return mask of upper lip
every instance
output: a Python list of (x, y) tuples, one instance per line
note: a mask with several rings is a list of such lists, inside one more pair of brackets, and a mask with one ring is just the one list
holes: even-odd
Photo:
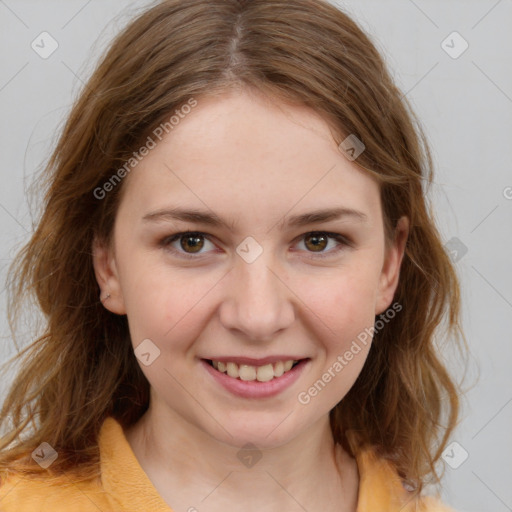
[(241, 364), (253, 366), (262, 366), (268, 364), (272, 364), (281, 361), (283, 362), (291, 360), (297, 361), (307, 358), (288, 355), (276, 355), (272, 356), (268, 356), (264, 358), (253, 358), (241, 356), (218, 356), (220, 357), (215, 356), (206, 358), (203, 359), (223, 362), (225, 363), (232, 362), (240, 365)]

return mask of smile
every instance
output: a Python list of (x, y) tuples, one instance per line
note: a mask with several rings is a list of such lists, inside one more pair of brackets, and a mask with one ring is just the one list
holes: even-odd
[(225, 357), (222, 361), (217, 359), (201, 359), (202, 366), (210, 376), (216, 384), (233, 395), (248, 399), (259, 399), (270, 398), (283, 392), (294, 384), (311, 362), (310, 358), (300, 359), (295, 359), (287, 357), (279, 358), (269, 358), (258, 360), (246, 358), (236, 358), (236, 362), (231, 360), (233, 358)]
[(291, 370), (300, 360), (293, 360), (279, 361), (258, 366), (246, 364), (238, 364), (231, 361), (227, 362), (211, 360), (208, 360), (209, 364), (222, 373), (226, 373), (230, 378), (239, 379), (245, 381), (252, 381), (267, 382), (279, 377)]

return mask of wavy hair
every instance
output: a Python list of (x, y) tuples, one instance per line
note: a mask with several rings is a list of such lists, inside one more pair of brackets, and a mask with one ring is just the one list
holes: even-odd
[[(154, 129), (190, 100), (224, 93), (231, 88), (253, 88), (276, 100), (308, 106), (324, 117), (337, 144), (353, 133), (367, 146), (355, 163), (378, 179), (388, 242), (398, 218), (405, 215), (410, 219), (410, 229), (395, 299), (403, 310), (376, 335), (366, 362), (352, 389), (329, 414), (334, 438), (350, 452), (345, 433), (348, 428), (357, 431), (361, 445), (371, 445), (394, 464), (402, 478), (414, 483), (419, 494), (426, 482), (440, 483), (437, 465), (459, 416), (459, 388), (444, 366), (436, 340), (440, 334), (460, 348), (464, 339), (459, 320), (460, 299), (459, 282), (452, 263), (442, 243), (426, 193), (433, 180), (432, 162), (425, 136), (406, 99), (394, 83), (377, 48), (348, 15), (324, 0), (163, 0), (139, 15), (115, 38), (75, 102), (43, 174), (45, 186), (42, 213), (32, 237), (15, 258), (9, 273), (9, 321), (13, 334), (28, 297), (33, 298), (44, 316), (44, 330), (14, 357), (20, 367), (1, 410), (1, 426), (11, 423), (0, 443), (0, 476), (10, 468), (26, 475), (69, 473), (79, 480), (98, 474), (98, 437), (100, 426), (107, 416), (114, 416), (125, 428), (135, 423), (149, 407), (149, 385), (133, 354), (126, 317), (113, 314), (102, 306), (92, 264), (92, 245), (95, 238), (109, 242), (123, 187), (122, 181), (100, 200), (95, 193), (134, 155)], [(30, 453), (45, 440), (60, 454), (50, 468), (44, 471), (30, 459)]]

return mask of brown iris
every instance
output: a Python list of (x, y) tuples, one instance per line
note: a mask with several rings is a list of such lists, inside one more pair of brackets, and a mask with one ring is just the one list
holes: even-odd
[[(305, 244), (307, 248), (313, 250), (311, 251), (317, 252), (322, 251), (326, 246), (328, 242), (328, 238), (325, 234), (319, 233), (317, 234), (310, 234), (305, 237)], [(311, 241), (311, 244), (308, 244), (308, 240)]]
[(195, 253), (200, 251), (204, 245), (203, 236), (195, 234), (190, 235), (182, 236), (180, 244), (183, 249), (187, 252)]

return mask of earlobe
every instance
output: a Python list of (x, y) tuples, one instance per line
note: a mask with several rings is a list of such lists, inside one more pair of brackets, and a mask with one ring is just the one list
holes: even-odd
[(114, 313), (121, 315), (126, 314), (126, 311), (120, 284), (114, 253), (111, 247), (95, 238), (92, 248), (93, 265), (96, 279), (100, 288), (101, 292), (98, 300), (102, 302), (105, 308)]
[(407, 217), (401, 217), (398, 221), (395, 230), (395, 234), (393, 242), (387, 250), (385, 261), (382, 270), (380, 278), (379, 287), (376, 305), (375, 315), (383, 313), (391, 304), (398, 285), (401, 265), (405, 251), (405, 248), (409, 232), (409, 221)]

